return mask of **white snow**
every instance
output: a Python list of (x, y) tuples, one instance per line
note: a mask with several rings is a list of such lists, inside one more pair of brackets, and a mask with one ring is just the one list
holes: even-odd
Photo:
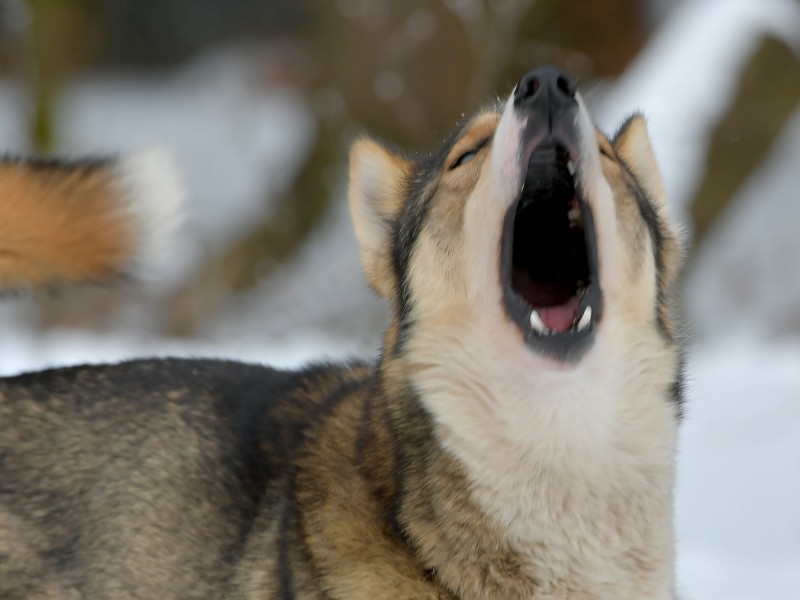
[(621, 79), (608, 89), (602, 88), (596, 91), (596, 102), (592, 103), (596, 120), (604, 130), (613, 131), (632, 111), (641, 110), (648, 118), (650, 135), (663, 172), (666, 187), (677, 216), (685, 219), (685, 210), (703, 169), (709, 134), (716, 120), (727, 107), (736, 85), (738, 72), (760, 39), (766, 34), (774, 35), (800, 50), (800, 4), (791, 0), (684, 0), (668, 20), (654, 35), (647, 46)]
[(796, 600), (800, 595), (800, 340), (769, 344), (756, 342), (749, 336), (727, 337), (697, 347), (691, 357), (689, 396), (686, 419), (681, 429), (676, 504), (679, 578), (686, 600)]
[(687, 301), (696, 332), (705, 337), (718, 336), (733, 330), (741, 330), (757, 337), (785, 335), (786, 332), (800, 333), (800, 279), (797, 259), (800, 255), (800, 237), (796, 228), (800, 220), (800, 170), (800, 106), (771, 151), (765, 166), (752, 176), (730, 202), (731, 210), (727, 212), (709, 233), (702, 248), (697, 252), (691, 269), (687, 274)]

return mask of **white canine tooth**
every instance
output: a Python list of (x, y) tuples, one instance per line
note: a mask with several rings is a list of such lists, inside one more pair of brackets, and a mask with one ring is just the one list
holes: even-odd
[(530, 315), (530, 323), (532, 328), (539, 333), (545, 333), (546, 328), (540, 316), (536, 310), (533, 310)]
[(572, 208), (568, 211), (568, 217), (571, 222), (577, 222), (580, 216), (580, 210), (576, 207)]
[(574, 175), (575, 173), (576, 168), (574, 162), (570, 159), (567, 164), (568, 172), (569, 170), (570, 175)]
[(577, 331), (582, 331), (587, 328), (591, 321), (592, 313), (591, 306), (587, 306), (577, 325)]

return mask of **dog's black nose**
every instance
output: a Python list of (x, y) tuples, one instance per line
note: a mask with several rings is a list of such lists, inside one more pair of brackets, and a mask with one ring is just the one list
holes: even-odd
[(531, 71), (524, 76), (518, 84), (514, 93), (514, 106), (518, 109), (532, 109), (539, 108), (555, 112), (561, 109), (575, 105), (576, 83), (568, 74), (554, 67), (543, 67)]

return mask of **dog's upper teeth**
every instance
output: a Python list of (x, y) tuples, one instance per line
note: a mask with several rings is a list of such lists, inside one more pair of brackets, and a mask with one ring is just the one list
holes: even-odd
[(591, 321), (592, 315), (592, 310), (591, 306), (587, 306), (584, 311), (576, 327), (577, 331), (582, 331), (587, 328)]
[(572, 207), (568, 212), (568, 217), (571, 224), (577, 224), (579, 220), (580, 216), (580, 211), (578, 207)]
[(567, 163), (567, 167), (570, 174), (570, 175), (574, 175), (576, 170), (575, 163), (571, 160), (570, 159)]
[(536, 310), (532, 310), (530, 316), (530, 323), (533, 330), (539, 333), (544, 333), (548, 331), (545, 325), (540, 316)]

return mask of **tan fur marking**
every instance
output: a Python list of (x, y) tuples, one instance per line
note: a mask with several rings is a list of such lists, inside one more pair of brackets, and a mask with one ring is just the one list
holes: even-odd
[(117, 194), (108, 171), (98, 167), (64, 170), (57, 168), (39, 168), (21, 164), (0, 164), (0, 290), (41, 285), (59, 281), (76, 282), (98, 280), (120, 271), (131, 252), (134, 237), (125, 215), (119, 211)]
[(354, 143), (350, 153), (349, 192), (350, 212), (359, 246), (362, 265), (368, 282), (380, 295), (389, 298), (394, 294), (389, 242), (392, 223), (397, 217), (404, 199), (404, 190), (400, 187), (409, 168), (408, 162), (372, 140), (360, 139)]
[[(481, 114), (474, 118), (466, 127), (460, 139), (456, 142), (448, 155), (444, 174), (445, 178), (464, 173), (474, 173), (475, 169), (452, 169), (453, 164), (460, 156), (469, 151), (478, 151), (482, 162), (488, 152), (487, 147), (494, 133), (499, 117), (495, 112)], [(479, 148), (484, 145), (482, 150)]]
[[(347, 403), (340, 408), (324, 430), (319, 431), (319, 439), (310, 453), (297, 480), (297, 501), (306, 508), (303, 520), (313, 560), (323, 574), (325, 588), (331, 590), (330, 597), (339, 600), (446, 600), (453, 597), (434, 582), (427, 580), (425, 570), (412, 554), (401, 547), (386, 529), (381, 519), (382, 509), (369, 487), (363, 485), (351, 467), (356, 461), (353, 441), (356, 436), (363, 411), (363, 403)], [(347, 569), (340, 568), (343, 563), (350, 565)], [(331, 481), (332, 474), (337, 481)]]
[(666, 199), (666, 193), (656, 158), (649, 139), (646, 121), (641, 115), (634, 115), (627, 122), (614, 141), (614, 146), (619, 156), (631, 169), (639, 182), (651, 196), (654, 201), (664, 206)]
[(675, 327), (676, 319), (672, 313), (676, 310), (674, 296), (675, 284), (684, 261), (682, 234), (670, 214), (665, 189), (653, 148), (648, 135), (646, 120), (640, 115), (634, 115), (626, 123), (613, 141), (615, 151), (648, 195), (662, 226), (660, 278), (659, 285), (666, 304), (658, 307), (662, 323), (671, 337), (675, 338), (682, 333)]

